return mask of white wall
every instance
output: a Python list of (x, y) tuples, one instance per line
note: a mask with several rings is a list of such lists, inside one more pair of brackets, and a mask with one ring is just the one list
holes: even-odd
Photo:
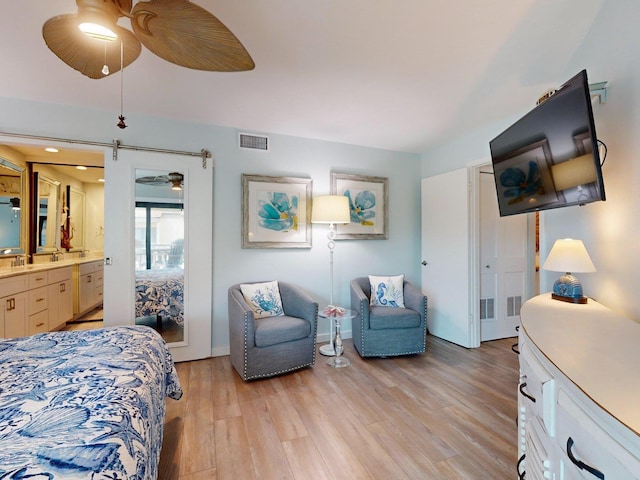
[[(585, 67), (591, 82), (607, 81), (607, 104), (593, 105), (598, 138), (607, 144), (609, 151), (603, 171), (607, 201), (587, 205), (543, 212), (541, 216), (541, 260), (545, 259), (555, 239), (566, 237), (579, 238), (583, 240), (597, 268), (597, 273), (579, 274), (585, 293), (611, 308), (640, 322), (640, 305), (637, 301), (637, 293), (640, 289), (640, 242), (640, 217), (637, 212), (637, 206), (640, 202), (640, 163), (637, 159), (640, 153), (640, 57), (637, 46), (640, 42), (640, 31), (637, 27), (637, 3), (633, 0), (607, 0), (581, 46), (557, 74), (557, 86)], [(536, 99), (532, 99), (530, 107), (514, 106), (514, 116), (497, 124), (489, 125), (458, 140), (423, 154), (422, 171), (425, 177), (464, 166), (467, 162), (489, 157), (489, 141), (534, 105)], [(541, 277), (541, 292), (550, 291), (558, 273), (543, 271)]]
[[(0, 133), (18, 133), (110, 143), (117, 137), (121, 144), (198, 152), (203, 148), (212, 152), (214, 168), (214, 198), (212, 207), (214, 227), (213, 304), (213, 326), (212, 331), (214, 352), (222, 353), (228, 345), (227, 306), (227, 289), (232, 284), (245, 281), (276, 279), (298, 283), (322, 304), (328, 303), (330, 286), (329, 271), (329, 254), (326, 244), (327, 226), (313, 226), (313, 247), (309, 249), (241, 249), (241, 173), (304, 177), (313, 179), (313, 196), (330, 193), (330, 171), (389, 177), (389, 240), (339, 241), (335, 253), (335, 302), (349, 306), (349, 279), (359, 275), (404, 273), (410, 281), (420, 284), (420, 158), (415, 155), (293, 137), (270, 134), (271, 152), (240, 151), (237, 146), (237, 129), (135, 115), (126, 112), (128, 129), (122, 131), (116, 127), (118, 113), (0, 98)], [(99, 226), (88, 226), (88, 244), (92, 244), (91, 234), (97, 234)], [(328, 331), (328, 323), (320, 322), (320, 335)], [(111, 161), (111, 149), (106, 149), (106, 161)], [(118, 232), (105, 232), (105, 235), (118, 235)], [(346, 323), (345, 330), (350, 331), (350, 323)], [(92, 213), (88, 205), (87, 216)], [(180, 157), (175, 158), (179, 167)]]

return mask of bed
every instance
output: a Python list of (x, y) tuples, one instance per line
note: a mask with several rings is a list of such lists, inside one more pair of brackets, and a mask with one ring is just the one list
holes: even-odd
[(136, 297), (135, 301), (136, 309), (135, 313), (136, 317), (155, 316), (158, 321), (158, 326), (161, 326), (161, 318), (170, 318), (182, 327), (184, 323), (184, 270), (180, 268), (170, 268), (166, 269), (136, 270)]
[(180, 399), (182, 392), (171, 355), (165, 343), (156, 331), (146, 326), (124, 326), (82, 331), (51, 332), (22, 338), (0, 340), (0, 478), (33, 479), (156, 479), (161, 449), (167, 398)]

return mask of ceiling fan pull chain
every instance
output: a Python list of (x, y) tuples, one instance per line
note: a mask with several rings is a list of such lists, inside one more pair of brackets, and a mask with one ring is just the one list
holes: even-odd
[(123, 62), (124, 50), (124, 43), (125, 42), (121, 41), (120, 55), (121, 65), (121, 82), (120, 109), (121, 111), (119, 117), (118, 116), (119, 121), (117, 124), (118, 127), (122, 129), (126, 128), (127, 126), (125, 122), (126, 117), (123, 114), (123, 86), (124, 66)]

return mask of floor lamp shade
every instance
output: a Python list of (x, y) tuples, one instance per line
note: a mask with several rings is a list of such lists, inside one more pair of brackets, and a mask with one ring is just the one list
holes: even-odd
[(542, 268), (549, 271), (566, 272), (554, 283), (552, 297), (559, 300), (570, 301), (576, 303), (586, 303), (586, 299), (583, 295), (581, 282), (571, 273), (588, 273), (597, 271), (582, 241), (568, 238), (556, 240)]
[(339, 224), (343, 224), (350, 223), (350, 211), (348, 197), (339, 195), (326, 195), (324, 196), (318, 196), (313, 199), (312, 208), (312, 223)]

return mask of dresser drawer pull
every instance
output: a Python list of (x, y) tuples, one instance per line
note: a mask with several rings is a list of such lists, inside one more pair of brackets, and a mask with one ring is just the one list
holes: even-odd
[(567, 454), (569, 458), (576, 466), (582, 470), (585, 470), (601, 480), (605, 480), (605, 474), (596, 469), (575, 458), (572, 452), (572, 448), (574, 444), (574, 441), (570, 436), (567, 441)]
[(36, 326), (36, 328), (42, 327), (44, 324), (44, 322), (40, 322), (42, 323), (38, 323)]
[(519, 459), (517, 463), (517, 467), (518, 479), (520, 480), (524, 480), (525, 478), (526, 471), (522, 471), (521, 473), (520, 469), (522, 462), (525, 460), (526, 454), (523, 454)]
[(536, 398), (529, 394), (524, 391), (524, 388), (528, 385), (526, 384), (528, 383), (524, 382), (519, 385), (519, 390), (521, 394), (530, 400), (535, 403), (536, 402)]
[(44, 300), (44, 298), (38, 298), (37, 300), (36, 298), (36, 303), (39, 302), (45, 301)]

